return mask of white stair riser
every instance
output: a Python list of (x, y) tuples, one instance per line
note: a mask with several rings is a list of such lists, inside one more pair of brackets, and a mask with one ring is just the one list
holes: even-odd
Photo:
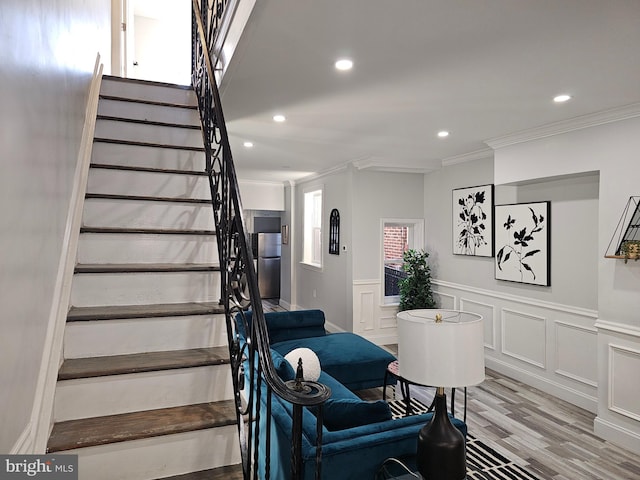
[(202, 147), (203, 143), (201, 131), (197, 130), (184, 128), (153, 125), (111, 120), (98, 119), (96, 123), (95, 138), (104, 138), (128, 141), (134, 141), (158, 144), (177, 146)]
[(101, 99), (98, 105), (98, 115), (111, 116), (124, 118), (178, 124), (200, 126), (200, 119), (197, 110), (192, 109), (148, 104), (135, 102)]
[(87, 199), (84, 206), (83, 219), (84, 226), (97, 227), (152, 228), (182, 229), (195, 230), (214, 230), (213, 211), (211, 204), (197, 204), (139, 200), (97, 199)]
[(233, 391), (230, 366), (227, 364), (217, 365), (170, 370), (162, 371), (61, 381), (57, 382), (54, 407), (54, 422), (110, 415), (139, 411), (233, 399)]
[(216, 428), (99, 446), (60, 452), (66, 454), (75, 454), (79, 456), (79, 479), (84, 480), (148, 480), (241, 463), (237, 427), (232, 425)]
[(220, 297), (220, 279), (219, 272), (178, 272), (171, 273), (75, 274), (72, 282), (71, 305), (79, 307), (86, 306), (134, 305), (146, 305), (158, 303), (217, 302)]
[(193, 171), (205, 171), (205, 155), (203, 152), (183, 150), (120, 144), (113, 144), (101, 142), (95, 142), (93, 145), (92, 156), (92, 163), (146, 167), (164, 169), (171, 169)]
[(202, 263), (218, 265), (217, 243), (214, 235), (150, 234), (116, 234), (82, 233), (80, 237), (77, 256), (77, 262), (81, 264), (132, 263)]
[(210, 199), (210, 190), (207, 176), (185, 175), (180, 175), (169, 173), (155, 173), (93, 168), (89, 172), (87, 192), (92, 193), (119, 194), (124, 195), (155, 196), (175, 198)]
[(167, 87), (159, 85), (142, 84), (138, 84), (131, 82), (116, 81), (108, 79), (104, 79), (101, 84), (100, 94), (103, 95), (158, 102), (185, 105), (197, 105), (197, 100), (192, 89), (182, 89)]
[(226, 326), (224, 315), (220, 314), (216, 315), (202, 315), (167, 317), (68, 322), (65, 329), (64, 344), (64, 358), (81, 358), (139, 353), (159, 351), (183, 350), (227, 345)]

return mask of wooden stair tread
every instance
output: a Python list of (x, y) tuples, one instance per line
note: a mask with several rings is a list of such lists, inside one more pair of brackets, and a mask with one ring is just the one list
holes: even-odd
[(151, 263), (149, 264), (78, 264), (75, 268), (75, 273), (83, 274), (84, 273), (160, 273), (183, 272), (211, 272), (220, 271), (220, 267), (215, 265), (207, 264), (190, 264), (168, 263)]
[(200, 152), (205, 152), (204, 147), (199, 147), (180, 145), (176, 145), (162, 144), (150, 142), (146, 142), (127, 140), (123, 140), (107, 138), (94, 137), (94, 142), (129, 145), (157, 148), (161, 148), (183, 150), (193, 151)]
[(186, 203), (197, 204), (211, 204), (211, 200), (207, 199), (196, 199), (180, 197), (169, 197), (147, 196), (127, 195), (117, 194), (89, 193), (85, 193), (85, 199), (96, 199), (119, 200), (147, 201), (156, 202)]
[(65, 359), (58, 373), (58, 380), (66, 380), (157, 371), (225, 364), (229, 362), (228, 346), (213, 347), (171, 351), (141, 353), (122, 355), (69, 359)]
[(216, 234), (215, 230), (200, 230), (178, 229), (156, 228), (141, 228), (119, 227), (90, 227), (82, 226), (79, 233), (119, 234), (130, 234), (169, 235), (214, 235)]
[(236, 424), (237, 420), (233, 400), (222, 401), (128, 413), (60, 422), (54, 424), (49, 440), (47, 449), (49, 453), (87, 447), (187, 432)]
[(103, 120), (130, 123), (140, 124), (154, 126), (158, 126), (176, 128), (180, 128), (196, 130), (200, 130), (201, 126), (197, 125), (179, 123), (172, 123), (133, 118), (113, 116), (107, 115), (97, 115), (97, 120)]
[(151, 167), (147, 167), (126, 165), (91, 163), (89, 168), (100, 169), (118, 170), (125, 171), (132, 171), (152, 173), (160, 173), (176, 175), (209, 176), (206, 171), (183, 170), (175, 169), (167, 169)]
[(169, 477), (165, 477), (155, 480), (243, 480), (243, 470), (241, 464), (231, 465), (216, 468)]
[(192, 110), (197, 110), (197, 105), (185, 104), (179, 103), (165, 102), (150, 100), (139, 99), (135, 98), (112, 95), (100, 94), (98, 98), (105, 100), (119, 101), (123, 102), (138, 103), (147, 105), (151, 105), (164, 107), (177, 108), (182, 108)]
[(224, 314), (224, 307), (216, 302), (193, 302), (191, 303), (167, 304), (135, 305), (111, 306), (81, 307), (72, 307), (69, 312), (67, 318), (67, 322), (80, 321), (143, 318), (149, 318), (182, 316), (216, 314)]
[(118, 82), (127, 83), (140, 84), (154, 86), (161, 86), (184, 90), (194, 90), (192, 85), (179, 84), (173, 83), (154, 80), (139, 79), (130, 77), (122, 77), (114, 75), (104, 74), (101, 78), (105, 79)]

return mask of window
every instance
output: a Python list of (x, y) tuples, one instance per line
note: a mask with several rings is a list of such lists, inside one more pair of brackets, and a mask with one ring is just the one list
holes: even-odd
[(304, 228), (303, 263), (322, 268), (322, 189), (312, 190), (304, 193)]
[(383, 285), (383, 293), (384, 303), (399, 303), (399, 281), (406, 276), (402, 269), (403, 263), (403, 253), (409, 249), (417, 249), (422, 248), (423, 226), (423, 220), (382, 220), (382, 230), (383, 260), (382, 258), (384, 284)]

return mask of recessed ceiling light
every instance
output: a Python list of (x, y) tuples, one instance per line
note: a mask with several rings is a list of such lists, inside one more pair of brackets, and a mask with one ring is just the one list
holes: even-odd
[(444, 131), (439, 131), (437, 134), (437, 136), (441, 138), (445, 138), (449, 136), (449, 133), (450, 132), (442, 130)]
[(335, 67), (337, 70), (346, 71), (352, 69), (353, 65), (353, 62), (349, 59), (340, 59), (335, 63)]
[(285, 121), (286, 119), (287, 118), (283, 115), (279, 114), (273, 116), (273, 120), (280, 123)]
[(243, 144), (244, 147), (248, 148), (252, 148), (254, 145), (253, 143), (249, 141), (245, 141)]
[(562, 94), (555, 97), (553, 98), (554, 102), (558, 103), (562, 103), (567, 101), (571, 99), (572, 98), (570, 95), (566, 94)]

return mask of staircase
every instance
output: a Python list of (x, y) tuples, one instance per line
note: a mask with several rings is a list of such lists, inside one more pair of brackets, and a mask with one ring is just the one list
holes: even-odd
[(242, 479), (240, 453), (224, 314), (218, 303), (220, 292), (216, 242), (196, 99), (190, 88), (104, 76), (101, 89), (97, 122), (69, 313), (64, 338), (64, 360), (60, 368), (54, 402), (54, 424), (48, 444), (48, 453), (78, 454), (80, 480), (141, 480), (165, 478), (187, 480)]

